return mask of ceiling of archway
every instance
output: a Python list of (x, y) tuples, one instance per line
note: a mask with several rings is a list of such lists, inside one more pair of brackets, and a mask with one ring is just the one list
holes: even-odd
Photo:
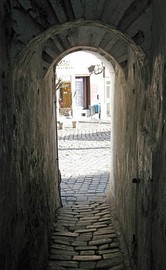
[(144, 52), (148, 57), (151, 47), (151, 0), (93, 0), (89, 1), (85, 0), (70, 0), (66, 1), (60, 0), (14, 0), (11, 4), (11, 12), (13, 20), (12, 25), (13, 30), (12, 43), (14, 50), (13, 55), (19, 53), (29, 42), (35, 38), (36, 44), (43, 43), (43, 68), (47, 69), (55, 58), (72, 49), (77, 50), (84, 47), (88, 47), (104, 55), (108, 60), (109, 54), (113, 58), (122, 66), (126, 65), (128, 58), (128, 53), (129, 47), (136, 51), (136, 50)]

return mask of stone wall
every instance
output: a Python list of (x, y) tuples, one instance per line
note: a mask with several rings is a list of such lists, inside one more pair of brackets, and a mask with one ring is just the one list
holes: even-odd
[(129, 52), (130, 56), (128, 66), (128, 71), (126, 77), (121, 71), (117, 71), (115, 90), (114, 131), (113, 140), (114, 150), (114, 162), (115, 196), (115, 200), (119, 214), (120, 221), (124, 235), (129, 251), (133, 269), (146, 270), (151, 270), (151, 237), (152, 229), (151, 225), (152, 211), (152, 189), (153, 185), (152, 174), (152, 151), (156, 144), (155, 144), (151, 130), (149, 128), (149, 122), (151, 125), (151, 116), (153, 108), (150, 106), (150, 101), (149, 103), (151, 87), (150, 82), (149, 69), (146, 62), (138, 59), (132, 52)]
[[(161, 0), (159, 6), (157, 1), (154, 1), (154, 22), (153, 29), (152, 58), (147, 62), (142, 62), (135, 56), (130, 53), (128, 75), (126, 79), (120, 70), (116, 72), (115, 100), (114, 137), (114, 166), (115, 192), (115, 199), (121, 224), (130, 255), (133, 269), (142, 270), (165, 270), (166, 260), (165, 254), (166, 250), (166, 186), (165, 178), (166, 174), (165, 166), (166, 162), (166, 139), (165, 117), (166, 113), (165, 76), (165, 61), (166, 49), (165, 45), (166, 37), (166, 31), (164, 21), (164, 2)], [(139, 179), (138, 183), (133, 183), (132, 178)]]
[[(1, 170), (0, 193), (0, 266), (4, 270), (40, 269), (47, 253), (47, 241), (55, 211), (59, 205), (57, 172), (55, 124), (51, 71), (43, 81), (43, 66), (48, 69), (52, 60), (75, 46), (94, 46), (98, 51), (98, 44), (102, 44), (102, 49), (113, 55), (122, 66), (126, 68), (125, 76), (121, 70), (116, 70), (116, 77), (114, 135), (114, 161), (115, 199), (122, 227), (132, 260), (133, 269), (142, 270), (165, 270), (166, 261), (166, 218), (165, 214), (166, 202), (165, 166), (166, 160), (166, 134), (165, 121), (166, 109), (165, 80), (166, 74), (165, 67), (166, 43), (165, 15), (166, 5), (164, 0), (143, 1), (143, 4), (138, 1), (128, 1), (128, 6), (122, 1), (106, 1), (107, 5), (96, 5), (94, 1), (62, 1), (58, 8), (58, 1), (50, 1), (53, 5), (49, 6), (48, 1), (8, 1), (1, 0), (0, 5), (0, 121), (0, 166)], [(72, 31), (69, 24), (57, 30), (52, 28), (48, 34), (48, 45), (42, 50), (29, 47), (30, 54), (25, 54), (21, 65), (17, 65), (17, 54), (37, 35), (36, 44), (40, 46), (42, 40), (47, 39), (44, 35), (38, 37), (53, 25), (59, 25), (71, 21)], [(126, 39), (136, 51), (133, 39), (149, 57), (149, 62), (141, 61), (126, 47)], [(112, 31), (112, 24), (121, 31), (127, 33), (132, 39), (128, 38), (116, 30)], [(152, 39), (151, 45), (151, 15), (153, 16)], [(82, 20), (75, 27), (73, 22), (78, 19)], [(133, 183), (133, 178), (140, 179), (140, 183)], [(120, 45), (113, 42), (118, 36)], [(87, 26), (89, 36), (83, 34)], [(84, 19), (96, 21), (84, 22)], [(15, 63), (15, 70), (11, 67)], [(151, 2), (153, 12), (151, 13)]]
[(10, 126), (12, 126), (12, 115), (10, 115), (11, 101), (11, 91), (9, 91), (10, 73), (10, 66), (9, 68), (10, 63), (8, 55), (7, 36), (6, 37), (7, 27), (6, 11), (3, 6), (5, 1), (1, 1), (0, 6), (0, 33), (1, 37), (0, 48), (0, 124), (0, 172), (1, 170), (0, 177), (0, 216), (1, 214), (0, 221), (0, 264), (2, 269), (7, 269), (8, 263), (6, 259), (6, 255), (7, 249), (9, 246), (8, 255), (12, 249), (9, 244), (10, 240), (9, 232), (12, 221), (12, 207), (13, 201), (11, 197), (11, 193), (12, 191), (11, 187), (12, 179), (10, 175), (10, 171), (9, 169), (11, 161), (10, 150), (11, 152), (11, 133)]
[(151, 93), (151, 105), (153, 109), (153, 113), (151, 115), (151, 122), (150, 129), (156, 142), (156, 147), (153, 151), (153, 157), (152, 155), (153, 165), (152, 169), (153, 189), (153, 202), (152, 206), (153, 210), (152, 223), (152, 260), (151, 269), (154, 270), (159, 269), (164, 270), (166, 265), (166, 197), (166, 128), (165, 124), (166, 118), (166, 28), (165, 21), (166, 1), (159, 1), (153, 0), (153, 15), (154, 19), (153, 30), (153, 51), (152, 70)]
[(144, 87), (141, 80), (139, 82), (139, 76), (138, 72), (142, 67), (140, 62), (131, 51), (129, 51), (130, 57), (130, 61), (128, 64), (128, 70), (125, 75), (121, 70), (116, 70), (114, 105), (113, 142), (113, 166), (115, 186), (114, 195), (120, 222), (129, 251), (133, 268), (136, 269), (137, 257), (136, 242), (138, 242), (137, 236), (137, 218), (138, 212), (137, 207), (138, 189), (138, 185), (131, 180), (139, 177), (138, 164), (138, 129), (140, 116), (140, 112), (144, 98)]
[[(2, 60), (0, 68), (1, 75), (0, 88), (1, 86), (0, 97), (0, 123), (1, 121), (0, 138), (1, 175), (0, 188), (1, 195), (0, 204), (0, 211), (1, 215), (0, 224), (0, 265), (2, 270), (42, 269), (47, 256), (48, 241), (51, 231), (51, 225), (55, 216), (55, 211), (59, 207), (58, 178), (55, 124), (55, 113), (53, 91), (53, 72), (48, 73), (47, 77), (43, 81), (43, 71), (41, 63), (41, 50), (39, 46), (38, 50), (22, 65), (16, 65), (12, 69), (7, 50), (10, 44), (6, 34), (8, 29), (4, 28), (3, 24), (7, 25), (4, 20), (0, 29), (0, 33), (2, 38), (0, 43)], [(1, 7), (3, 13), (6, 18), (5, 10)], [(17, 58), (14, 62), (17, 63)]]

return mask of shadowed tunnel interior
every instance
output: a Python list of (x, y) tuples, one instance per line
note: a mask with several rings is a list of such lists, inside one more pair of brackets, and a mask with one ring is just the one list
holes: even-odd
[(114, 110), (112, 124), (113, 131), (111, 141), (113, 171), (110, 177), (110, 193), (114, 199), (114, 203), (126, 244), (128, 248), (132, 269), (147, 270), (164, 270), (166, 265), (165, 256), (166, 246), (165, 241), (166, 231), (165, 207), (166, 203), (165, 168), (165, 114), (165, 51), (166, 32), (164, 20), (166, 9), (165, 1), (136, 0), (116, 1), (110, 0), (100, 1), (72, 0), (68, 1), (44, 0), (40, 1), (2, 0), (0, 4), (0, 32), (1, 36), (0, 49), (0, 72), (1, 76), (0, 85), (0, 135), (1, 167), (0, 190), (1, 194), (0, 205), (0, 265), (3, 270), (42, 269), (47, 260), (48, 244), (52, 230), (56, 212), (60, 205), (57, 143), (55, 100), (55, 70), (58, 63), (63, 57), (71, 52), (82, 50), (100, 54), (113, 65), (115, 72)]

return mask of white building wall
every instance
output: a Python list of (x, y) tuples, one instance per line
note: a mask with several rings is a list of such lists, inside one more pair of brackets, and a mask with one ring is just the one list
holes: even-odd
[[(108, 61), (104, 59), (100, 56), (97, 57), (91, 53), (82, 52), (73, 53), (68, 55), (64, 58), (62, 60), (59, 66), (58, 65), (56, 70), (57, 78), (60, 78), (65, 81), (71, 81), (72, 99), (72, 113), (74, 118), (80, 118), (83, 108), (76, 106), (76, 102), (75, 98), (76, 96), (75, 77), (78, 76), (82, 77), (83, 76), (90, 76), (91, 102), (91, 106), (98, 105), (100, 102), (101, 112), (100, 116), (102, 120), (108, 118), (107, 111), (107, 103), (108, 101), (106, 93), (106, 82), (110, 79), (110, 90), (112, 93), (110, 93), (110, 101), (109, 99), (110, 107), (110, 111), (112, 104), (112, 96), (113, 91), (114, 83), (114, 71), (112, 65)], [(90, 74), (88, 68), (92, 65), (102, 65), (102, 62), (105, 67), (105, 77), (103, 77), (103, 73), (96, 75), (94, 73)], [(57, 92), (57, 101), (59, 94)]]

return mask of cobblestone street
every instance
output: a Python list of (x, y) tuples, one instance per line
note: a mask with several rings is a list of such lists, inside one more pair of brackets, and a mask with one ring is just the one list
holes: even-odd
[(104, 270), (108, 269), (115, 270), (121, 270), (130, 269), (126, 257), (126, 253), (118, 227), (114, 222), (114, 211), (108, 199), (107, 193), (109, 188), (110, 156), (110, 123), (99, 123), (97, 122), (85, 123), (80, 122), (75, 130), (69, 126), (65, 126), (64, 130), (58, 130), (59, 146), (59, 162), (62, 180), (61, 187), (61, 194), (63, 206), (58, 212), (54, 226), (54, 231), (52, 235), (49, 257), (49, 261), (47, 266), (47, 270), (74, 270), (97, 269)]
[(72, 204), (77, 201), (86, 201), (90, 198), (97, 195), (101, 195), (107, 192), (109, 188), (110, 157), (110, 123), (99, 123), (94, 121), (89, 123), (88, 122), (84, 123), (80, 122), (75, 130), (68, 126), (63, 130), (58, 130), (59, 140), (59, 165), (61, 173), (62, 178), (61, 191), (63, 204)]

